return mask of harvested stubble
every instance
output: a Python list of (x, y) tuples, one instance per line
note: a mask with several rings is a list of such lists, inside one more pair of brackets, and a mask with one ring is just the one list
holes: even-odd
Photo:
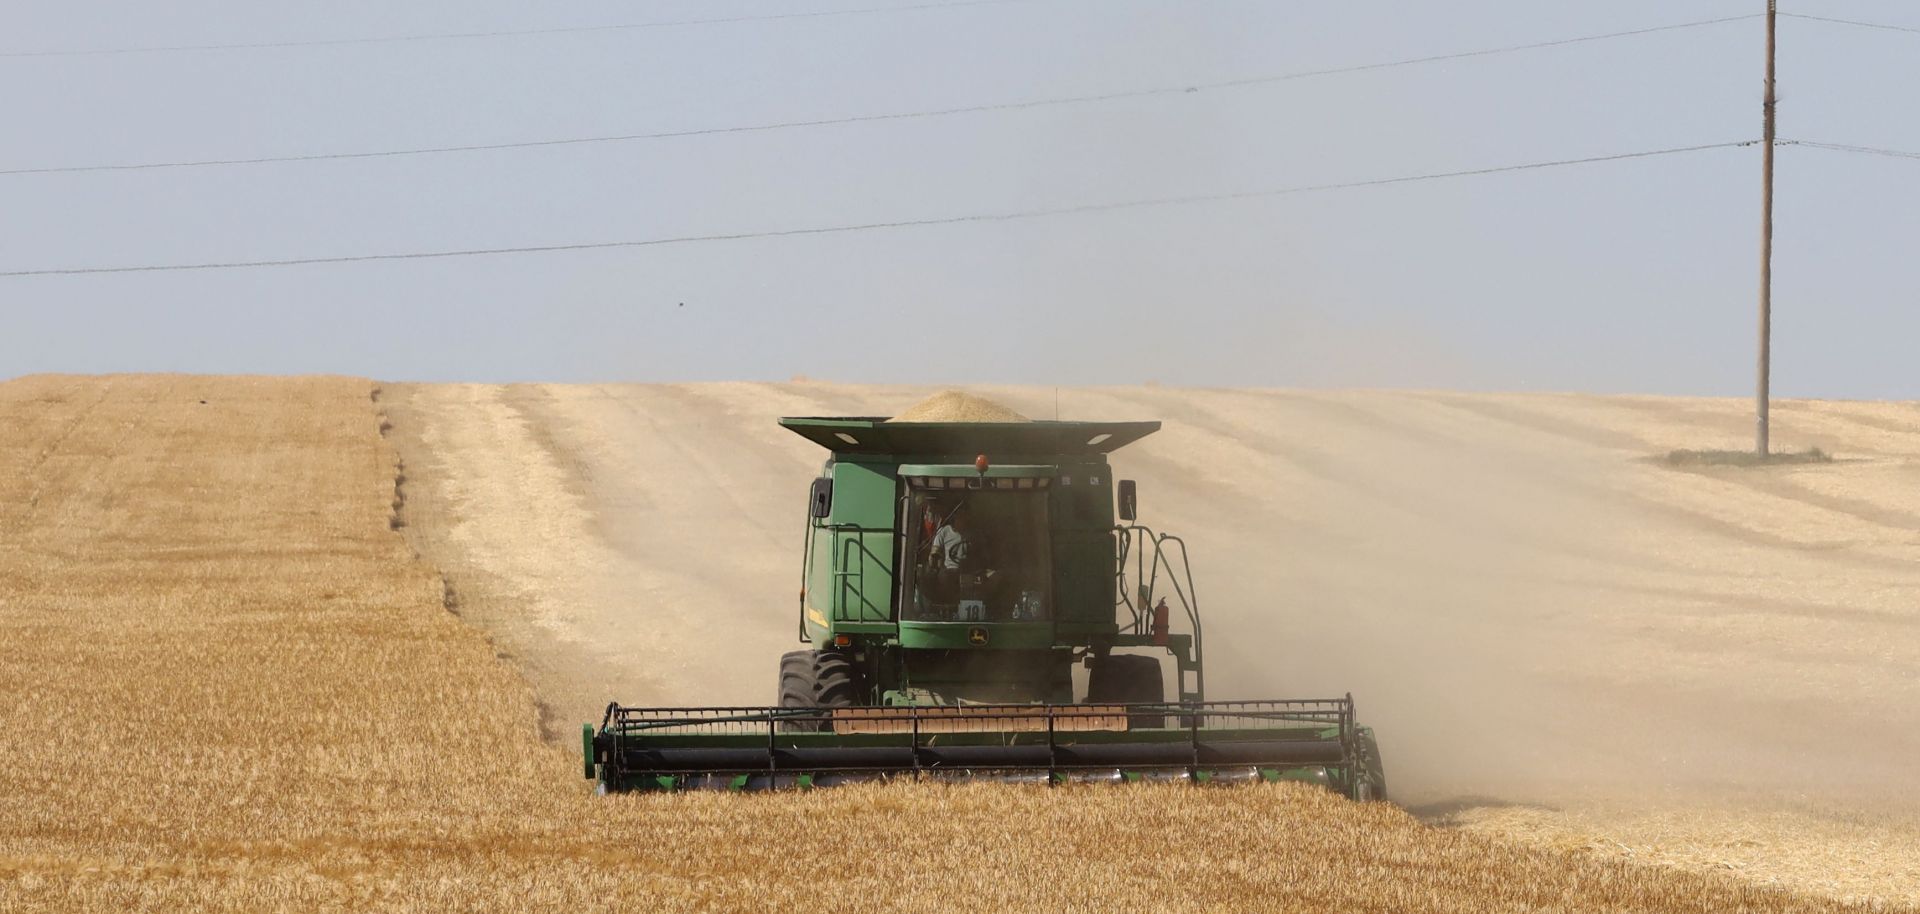
[(1048, 789), (904, 784), (785, 795), (592, 798), (571, 757), (540, 742), (530, 692), (487, 642), (443, 607), (443, 585), (389, 527), (396, 471), (366, 382), (343, 379), (90, 378), (32, 377), (0, 387), (0, 695), (0, 910), (780, 910), (1825, 911), (1839, 906), (1706, 877), (1641, 868), (1423, 827), (1392, 807), (1352, 805), (1319, 791), (1295, 787)]

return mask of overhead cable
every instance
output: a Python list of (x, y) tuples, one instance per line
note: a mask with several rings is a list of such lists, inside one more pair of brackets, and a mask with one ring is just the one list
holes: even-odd
[(560, 138), (498, 143), (452, 145), (351, 152), (130, 163), (0, 169), (0, 176), (14, 175), (228, 166), (392, 157), (653, 140), (772, 131), (1065, 106), (1257, 86), (1295, 80), (1474, 58), (1700, 27), (1755, 18), (1764, 14), (1746, 14), (1564, 39), (1238, 79), (1189, 83), (1135, 90), (1052, 97), (958, 107), (681, 130)]
[(1865, 21), (1789, 12), (1779, 12), (1779, 16), (1783, 17), (1837, 24), (1880, 30), (1913, 33), (1920, 33), (1920, 27), (1912, 27)]
[(1452, 171), (1426, 173), (1358, 181), (1295, 186), (1283, 188), (1138, 199), (1045, 208), (786, 229), (659, 237), (647, 239), (429, 251), (171, 264), (58, 268), (0, 271), (0, 277), (54, 276), (237, 269), (597, 250), (835, 234), (970, 223), (988, 223), (1334, 191), (1626, 160), (1755, 145), (1759, 140), (1743, 140)]
[(511, 37), (618, 31), (630, 31), (697, 26), (860, 15), (1029, 2), (1034, 0), (945, 0), (907, 5), (854, 8), (756, 15), (530, 29), (406, 34), (402, 35), (243, 43), (149, 46), (90, 49), (0, 52), (0, 58), (63, 57), (201, 51), (251, 50)]
[(1811, 148), (1862, 154), (1868, 154), (1899, 158), (1920, 159), (1920, 152), (1905, 151), (1885, 148), (1820, 142), (1801, 140), (1779, 140), (1777, 145), (1786, 145), (1803, 146)]

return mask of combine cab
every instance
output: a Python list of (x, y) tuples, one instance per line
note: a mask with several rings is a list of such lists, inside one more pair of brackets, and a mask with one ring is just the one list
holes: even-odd
[(1307, 780), (1362, 800), (1384, 798), (1385, 783), (1373, 734), (1355, 723), (1353, 699), (1206, 702), (1201, 619), (1183, 542), (1136, 523), (1136, 486), (1111, 477), (1107, 454), (1160, 428), (1158, 422), (901, 422), (875, 418), (787, 418), (781, 424), (833, 452), (810, 491), (797, 635), (812, 647), (779, 658), (777, 707), (648, 709), (611, 705), (599, 727), (584, 725), (585, 773), (605, 790), (801, 788), (895, 776), (991, 779), (1043, 783), (1172, 780), (1203, 782)]

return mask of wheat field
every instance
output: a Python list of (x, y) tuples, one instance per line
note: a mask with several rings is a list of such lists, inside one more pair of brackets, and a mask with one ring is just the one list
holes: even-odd
[(442, 581), (395, 530), (397, 458), (383, 437), (374, 384), (346, 378), (32, 377), (0, 385), (0, 695), (0, 911), (457, 911), (559, 909), (721, 910), (1398, 911), (1832, 911), (1837, 902), (1425, 826), (1390, 805), (1358, 806), (1306, 788), (1021, 789), (902, 784), (767, 796), (592, 797), (573, 757), (541, 740), (535, 695), (502, 650), (448, 609)]

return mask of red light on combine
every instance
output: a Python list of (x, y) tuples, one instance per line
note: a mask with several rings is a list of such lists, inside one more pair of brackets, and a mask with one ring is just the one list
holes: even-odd
[(851, 644), (851, 640), (850, 636), (843, 634), (835, 636), (833, 640), (836, 647), (846, 647)]
[(989, 459), (983, 452), (977, 456), (974, 464), (977, 471), (983, 474), (989, 470)]

